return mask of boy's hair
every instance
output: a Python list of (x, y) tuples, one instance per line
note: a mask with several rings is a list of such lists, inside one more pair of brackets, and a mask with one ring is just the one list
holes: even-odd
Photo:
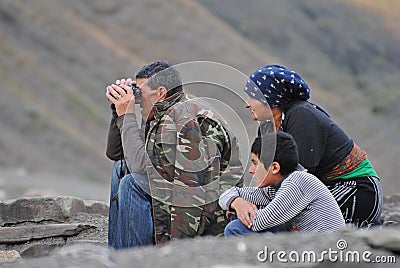
[(140, 70), (136, 73), (136, 79), (143, 78), (148, 79), (147, 84), (152, 90), (156, 90), (158, 87), (163, 86), (167, 89), (167, 97), (171, 96), (176, 93), (183, 91), (182, 84), (182, 80), (179, 71), (175, 68), (169, 63), (165, 61), (155, 61), (145, 66)]
[(254, 141), (251, 147), (251, 153), (253, 153), (258, 157), (260, 158), (261, 150), (261, 138), (259, 135)]
[(281, 131), (265, 135), (258, 137), (259, 141), (256, 142), (257, 138), (252, 146), (252, 153), (255, 146), (254, 152), (259, 146), (260, 155), (259, 158), (266, 168), (273, 162), (279, 163), (280, 167), (280, 175), (287, 175), (295, 170), (299, 162), (298, 149), (296, 143), (291, 135)]

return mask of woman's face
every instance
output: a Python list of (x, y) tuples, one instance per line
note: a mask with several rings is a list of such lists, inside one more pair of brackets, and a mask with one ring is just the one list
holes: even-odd
[(259, 121), (270, 120), (272, 119), (272, 115), (270, 110), (269, 107), (258, 100), (249, 96), (246, 101), (245, 104), (245, 108), (247, 108), (251, 109), (251, 116), (254, 121)]

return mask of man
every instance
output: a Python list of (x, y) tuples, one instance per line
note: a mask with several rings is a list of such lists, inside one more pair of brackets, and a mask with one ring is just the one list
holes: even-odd
[[(193, 237), (199, 235), (222, 235), (225, 224), (223, 212), (217, 201), (221, 192), (241, 182), (242, 168), (238, 155), (237, 141), (235, 137), (213, 111), (209, 105), (197, 99), (191, 99), (184, 94), (180, 75), (178, 71), (167, 62), (157, 61), (143, 67), (136, 75), (136, 81), (129, 79), (123, 79), (107, 87), (107, 97), (115, 107), (115, 126), (112, 131), (120, 132), (121, 142), (128, 168), (131, 173), (112, 185), (119, 185), (116, 204), (110, 204), (110, 228), (113, 233), (109, 237), (109, 245), (117, 249), (146, 245), (168, 241), (172, 238)], [(140, 104), (143, 127), (139, 128), (135, 112), (135, 102)], [(140, 89), (141, 97), (137, 99), (129, 85), (134, 85)], [(116, 194), (114, 186), (111, 196)]]

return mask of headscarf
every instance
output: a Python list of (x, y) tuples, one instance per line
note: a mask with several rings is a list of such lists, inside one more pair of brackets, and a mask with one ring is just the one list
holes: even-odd
[(310, 97), (310, 91), (309, 87), (299, 74), (280, 65), (267, 65), (255, 71), (250, 76), (244, 90), (249, 96), (254, 98), (271, 107), (279, 107), (284, 106), (292, 101), (300, 100), (307, 101)]

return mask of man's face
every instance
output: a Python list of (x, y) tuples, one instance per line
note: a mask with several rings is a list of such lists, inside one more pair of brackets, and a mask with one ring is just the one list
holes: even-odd
[(148, 121), (152, 119), (153, 119), (154, 115), (153, 106), (154, 108), (154, 103), (155, 103), (160, 100), (159, 95), (159, 90), (152, 90), (146, 83), (148, 79), (142, 78), (138, 78), (136, 81), (136, 86), (140, 89), (142, 93), (142, 97), (139, 101), (138, 103), (140, 104), (141, 110), (141, 114), (143, 118), (143, 120)]
[(259, 121), (270, 120), (272, 117), (269, 109), (268, 108), (268, 107), (258, 100), (249, 96), (246, 101), (245, 104), (245, 108), (247, 108), (251, 109), (251, 116), (254, 121)]

